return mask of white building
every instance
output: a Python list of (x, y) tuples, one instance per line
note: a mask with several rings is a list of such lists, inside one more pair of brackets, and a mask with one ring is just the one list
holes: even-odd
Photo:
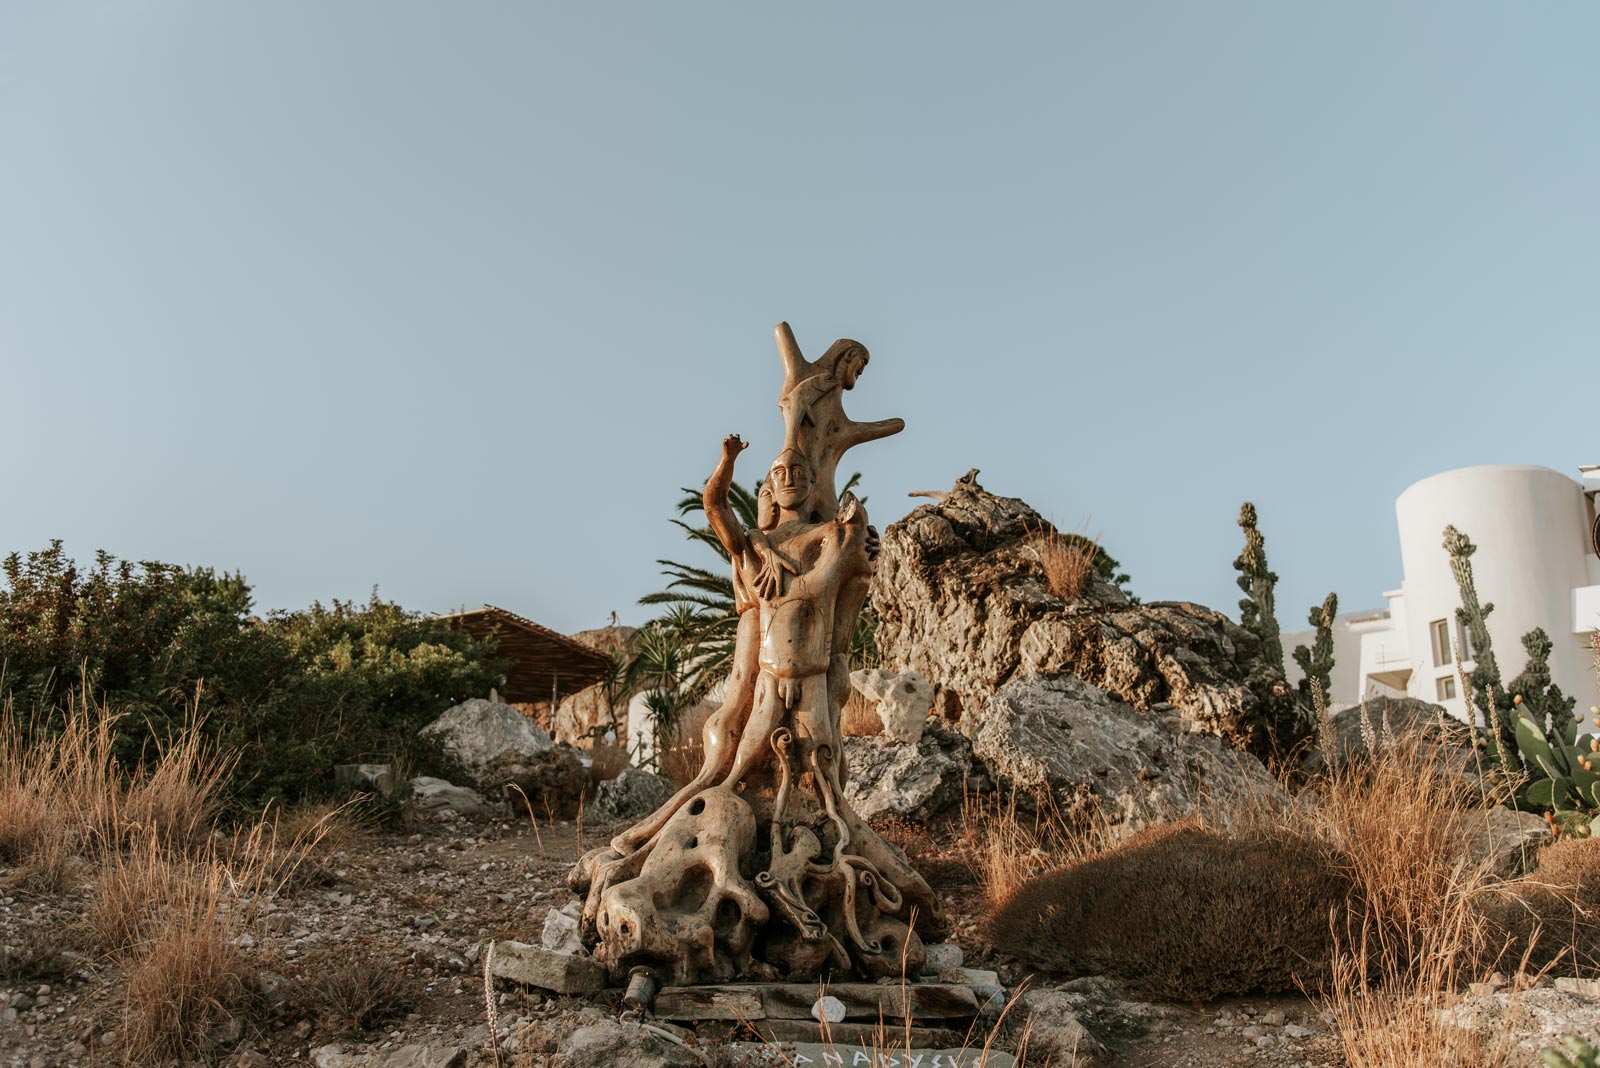
[(1362, 697), (1406, 695), (1441, 704), (1459, 719), (1467, 716), (1462, 684), (1453, 657), (1459, 649), (1468, 676), (1476, 665), (1456, 612), (1462, 601), (1442, 540), (1445, 527), (1454, 524), (1478, 549), (1470, 559), (1479, 602), (1494, 605), (1486, 620), (1502, 680), (1509, 683), (1527, 664), (1522, 635), (1542, 627), (1554, 643), (1549, 665), (1553, 681), (1584, 710), (1595, 700), (1596, 682), (1590, 636), (1600, 625), (1600, 556), (1596, 556), (1596, 495), (1600, 490), (1600, 467), (1581, 468), (1582, 483), (1538, 465), (1489, 465), (1447, 471), (1412, 484), (1396, 501), (1404, 578), (1400, 588), (1385, 593), (1389, 610), (1349, 624), (1360, 637), (1360, 681)]

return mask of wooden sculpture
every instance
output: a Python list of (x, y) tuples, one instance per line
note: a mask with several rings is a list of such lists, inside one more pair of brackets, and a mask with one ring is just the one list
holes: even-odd
[(869, 828), (846, 801), (840, 713), (849, 692), (848, 644), (869, 585), (878, 539), (859, 500), (834, 491), (836, 465), (849, 447), (900, 432), (902, 419), (858, 423), (846, 417), (841, 401), (868, 363), (868, 351), (856, 341), (839, 340), (815, 363), (804, 358), (787, 323), (775, 329), (785, 376), (779, 403), (785, 426), (784, 446), (762, 482), (757, 529), (742, 529), (727, 501), (735, 463), (745, 445), (736, 434), (724, 439), (721, 458), (705, 487), (704, 504), (712, 529), (731, 554), (739, 626), (724, 700), (703, 727), (704, 763), (696, 777), (656, 812), (579, 860), (568, 881), (584, 897), (583, 938), (616, 978), (646, 968), (659, 982), (681, 984), (737, 979), (808, 980), (824, 975), (877, 977), (917, 973), (925, 958), (922, 937), (942, 935), (945, 919), (927, 884), (899, 851)]

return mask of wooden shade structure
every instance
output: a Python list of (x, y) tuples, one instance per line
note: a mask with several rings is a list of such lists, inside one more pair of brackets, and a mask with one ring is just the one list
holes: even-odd
[(494, 639), (497, 643), (499, 656), (508, 661), (505, 686), (501, 688), (502, 699), (512, 703), (537, 703), (568, 696), (601, 680), (612, 670), (613, 662), (608, 655), (505, 609), (486, 604), (482, 609), (438, 617), (443, 621), (466, 630), (480, 640)]

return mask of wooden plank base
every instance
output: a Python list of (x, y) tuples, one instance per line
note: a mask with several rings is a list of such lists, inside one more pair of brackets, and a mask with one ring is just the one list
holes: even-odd
[(662, 988), (656, 996), (652, 1012), (657, 1018), (675, 1020), (812, 1020), (812, 1006), (825, 994), (844, 1003), (846, 1019), (875, 1023), (879, 1020), (971, 1019), (976, 1016), (983, 1001), (970, 986), (932, 983), (897, 984), (841, 983), (831, 985), (791, 983), (753, 983)]

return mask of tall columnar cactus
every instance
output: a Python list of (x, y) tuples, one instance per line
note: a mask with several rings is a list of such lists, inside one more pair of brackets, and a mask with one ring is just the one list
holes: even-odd
[(1244, 531), (1246, 545), (1232, 566), (1241, 573), (1236, 583), (1247, 596), (1239, 602), (1242, 626), (1257, 635), (1262, 644), (1264, 657), (1272, 664), (1282, 667), (1284, 660), (1279, 626), (1275, 614), (1274, 589), (1278, 576), (1269, 569), (1263, 538), (1257, 527), (1257, 512), (1252, 502), (1244, 502), (1241, 506), (1238, 524)]
[(1462, 603), (1455, 614), (1468, 635), (1475, 667), (1471, 681), (1471, 689), (1481, 697), (1487, 723), (1496, 733), (1499, 743), (1497, 748), (1508, 755), (1516, 753), (1516, 718), (1512, 710), (1511, 695), (1503, 688), (1486, 621), (1494, 606), (1480, 602), (1475, 586), (1471, 562), (1476, 547), (1466, 535), (1450, 524), (1444, 529), (1443, 546), (1450, 557), (1452, 571)]
[(1316, 629), (1312, 647), (1298, 646), (1292, 652), (1293, 661), (1300, 667), (1303, 676), (1298, 684), (1299, 700), (1303, 709), (1313, 708), (1312, 685), (1314, 680), (1319, 683), (1324, 697), (1331, 693), (1331, 676), (1334, 665), (1333, 625), (1338, 609), (1337, 593), (1330, 592), (1321, 606), (1313, 607), (1308, 614), (1308, 622)]
[(1538, 723), (1551, 729), (1564, 730), (1568, 721), (1573, 720), (1576, 698), (1564, 695), (1559, 687), (1553, 683), (1548, 664), (1553, 643), (1543, 628), (1536, 628), (1521, 639), (1530, 658), (1524, 670), (1505, 687), (1514, 700), (1521, 698), (1520, 711), (1523, 716), (1532, 716)]

